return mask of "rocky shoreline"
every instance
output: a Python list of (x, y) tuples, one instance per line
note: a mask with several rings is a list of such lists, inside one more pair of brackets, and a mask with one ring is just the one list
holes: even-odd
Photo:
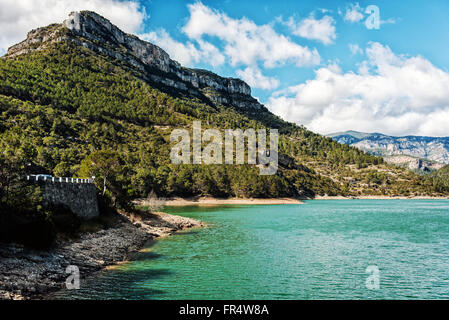
[(29, 299), (39, 299), (44, 295), (64, 288), (65, 281), (69, 275), (65, 272), (68, 265), (74, 265), (78, 267), (82, 278), (111, 265), (128, 260), (131, 255), (139, 250), (149, 241), (161, 237), (170, 235), (178, 231), (190, 228), (205, 226), (202, 222), (192, 219), (161, 213), (143, 213), (139, 214), (120, 214), (111, 227), (94, 232), (81, 234), (77, 240), (68, 240), (58, 239), (51, 249), (44, 251), (31, 250), (17, 244), (0, 244), (0, 299), (12, 299), (16, 300)]

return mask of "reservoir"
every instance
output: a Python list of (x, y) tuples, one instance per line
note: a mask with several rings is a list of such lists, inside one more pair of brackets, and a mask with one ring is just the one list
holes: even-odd
[[(81, 290), (61, 291), (51, 296), (60, 299), (449, 299), (449, 200), (313, 200), (301, 205), (245, 205), (178, 207), (167, 207), (163, 211), (204, 221), (210, 225), (206, 228), (190, 230), (149, 243), (143, 252), (137, 254), (134, 260), (101, 272), (81, 282)], [(378, 269), (378, 289), (366, 286), (373, 269)]]

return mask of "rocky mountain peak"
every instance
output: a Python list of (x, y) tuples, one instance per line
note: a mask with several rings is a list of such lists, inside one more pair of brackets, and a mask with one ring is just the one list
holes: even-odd
[(71, 12), (67, 19), (61, 24), (54, 24), (47, 27), (35, 29), (29, 32), (26, 40), (9, 48), (6, 58), (9, 58), (43, 49), (56, 42), (66, 41), (105, 55), (123, 62), (135, 69), (139, 70), (143, 79), (165, 87), (182, 91), (194, 96), (204, 96), (215, 104), (230, 105), (241, 108), (252, 108), (259, 109), (263, 106), (251, 96), (251, 87), (240, 79), (221, 77), (209, 71), (197, 69), (185, 68), (175, 61), (161, 48), (149, 42), (141, 40), (136, 36), (125, 33), (107, 19), (92, 11)]
[(379, 133), (366, 133), (354, 131), (347, 131), (327, 135), (338, 142), (344, 144), (350, 145), (369, 153), (384, 157), (386, 162), (402, 165), (414, 170), (423, 170), (427, 169), (432, 170), (439, 169), (444, 165), (449, 164), (449, 137), (402, 136), (402, 137), (391, 136)]

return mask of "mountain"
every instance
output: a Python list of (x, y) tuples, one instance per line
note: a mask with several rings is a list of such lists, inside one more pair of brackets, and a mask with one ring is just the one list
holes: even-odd
[(253, 108), (257, 109), (261, 107), (257, 100), (251, 97), (251, 89), (246, 83), (239, 79), (229, 78), (224, 78), (206, 70), (184, 68), (178, 62), (171, 60), (168, 54), (160, 48), (148, 42), (143, 41), (135, 36), (124, 33), (105, 18), (93, 12), (72, 12), (62, 25), (54, 25), (44, 28), (39, 28), (30, 32), (26, 40), (8, 49), (7, 57), (13, 57), (42, 50), (54, 43), (63, 41), (87, 48), (98, 53), (101, 53), (125, 63), (140, 71), (139, 75), (143, 80), (187, 93), (195, 97), (207, 98), (215, 103), (224, 104), (230, 104), (243, 108)]
[(337, 142), (353, 146), (371, 154), (384, 157), (384, 160), (389, 163), (405, 166), (413, 170), (420, 170), (425, 171), (441, 169), (445, 164), (449, 164), (449, 137), (404, 136), (400, 137), (391, 136), (378, 133), (365, 133), (353, 131), (347, 131), (327, 135)]
[[(77, 176), (96, 175), (96, 183), (107, 182), (106, 195), (119, 205), (134, 198), (145, 197), (152, 191), (160, 196), (273, 197), (313, 197), (317, 195), (437, 195), (446, 192), (444, 188), (437, 189), (431, 181), (407, 170), (386, 164), (380, 158), (314, 133), (281, 119), (252, 97), (250, 86), (238, 79), (221, 77), (209, 71), (187, 68), (172, 60), (166, 52), (155, 45), (123, 32), (105, 18), (92, 11), (72, 12), (64, 22), (30, 31), (24, 41), (11, 47), (0, 60), (0, 162), (13, 169), (0, 172), (0, 187), (3, 172), (6, 181), (10, 181), (11, 174), (46, 173), (58, 176)], [(260, 176), (256, 165), (173, 165), (170, 160), (170, 132), (180, 127), (190, 131), (194, 120), (201, 120), (203, 128), (236, 129), (254, 129), (274, 128), (279, 130), (279, 170), (275, 176)]]

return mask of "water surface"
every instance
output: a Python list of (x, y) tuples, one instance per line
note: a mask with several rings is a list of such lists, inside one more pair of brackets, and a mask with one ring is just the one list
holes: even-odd
[[(449, 200), (314, 200), (302, 205), (233, 206), (167, 208), (167, 212), (198, 219), (210, 223), (209, 227), (185, 232), (154, 242), (147, 247), (148, 251), (138, 255), (135, 260), (82, 282), (80, 290), (59, 292), (56, 298), (107, 299), (445, 299), (449, 298)], [(367, 266), (377, 266), (380, 271), (380, 288), (376, 290), (366, 289)]]

